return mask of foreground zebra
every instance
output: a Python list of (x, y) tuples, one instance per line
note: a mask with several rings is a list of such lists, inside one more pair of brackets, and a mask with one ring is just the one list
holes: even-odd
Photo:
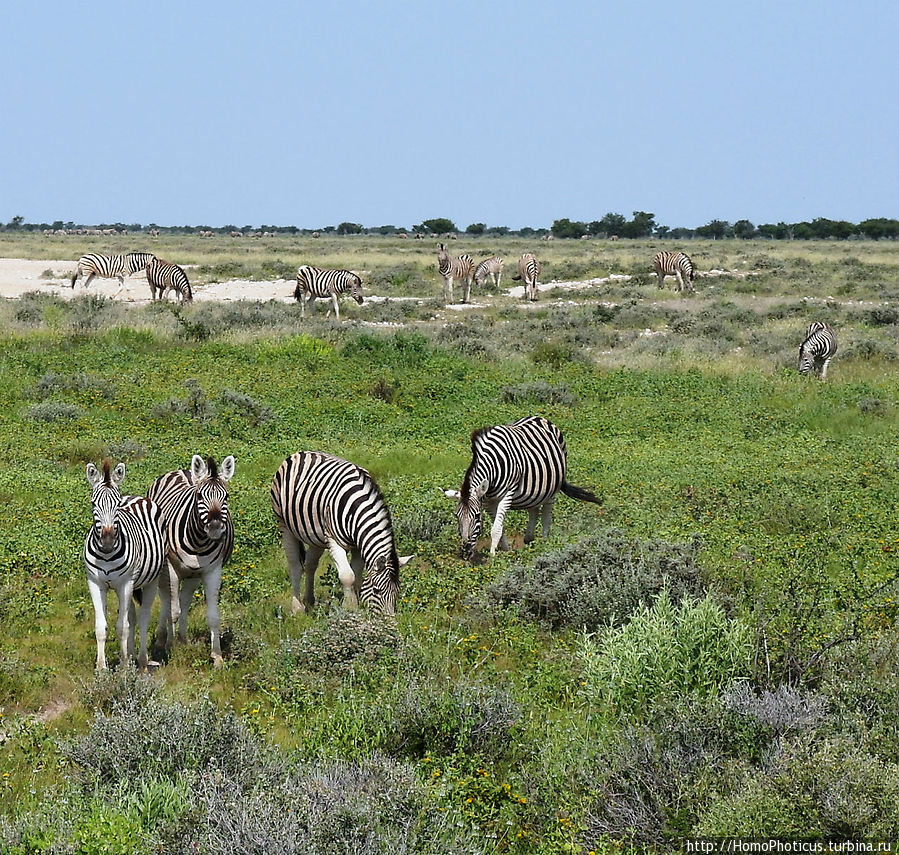
[(469, 302), (472, 281), (474, 274), (474, 260), (470, 254), (463, 254), (454, 259), (450, 258), (444, 243), (439, 243), (438, 248), (438, 271), (442, 279), (443, 284), (444, 302), (453, 303), (453, 282), (457, 280), (464, 283), (464, 295), (461, 302), (465, 303)]
[[(271, 487), (272, 507), (281, 532), (293, 591), (293, 612), (304, 611), (314, 606), (314, 581), (316, 569), (324, 550), (328, 549), (337, 568), (346, 608), (355, 609), (360, 600), (372, 610), (394, 615), (399, 588), (399, 569), (413, 556), (398, 557), (389, 509), (378, 486), (368, 472), (352, 463), (326, 453), (306, 451), (293, 454), (284, 461), (274, 476)], [(301, 597), (301, 578), (305, 573), (305, 589)]]
[[(294, 296), (296, 300), (301, 301), (301, 316), (305, 319), (306, 305), (318, 298), (330, 298), (335, 316), (339, 321), (338, 295), (349, 291), (351, 296), (359, 305), (363, 305), (362, 282), (358, 275), (348, 270), (338, 269), (324, 269), (307, 265), (298, 267)], [(329, 308), (326, 317), (330, 317), (331, 308)]]
[(231, 557), (234, 540), (234, 530), (228, 507), (228, 483), (234, 475), (235, 461), (233, 456), (226, 457), (219, 468), (214, 459), (193, 455), (190, 470), (177, 470), (163, 475), (152, 484), (147, 497), (159, 505), (164, 519), (168, 548), (168, 577), (159, 588), (161, 604), (156, 645), (166, 649), (171, 646), (177, 626), (179, 638), (185, 641), (189, 606), (194, 594), (201, 582), (204, 586), (206, 602), (206, 615), (211, 637), (211, 655), (216, 667), (222, 664), (220, 633), (219, 595), (223, 564)]
[(676, 290), (681, 291), (685, 289), (692, 291), (695, 274), (693, 264), (689, 257), (683, 252), (661, 251), (654, 256), (654, 271), (658, 278), (658, 287), (662, 289), (665, 276), (676, 276), (678, 284)]
[(477, 267), (474, 274), (474, 284), (480, 287), (489, 275), (491, 278), (495, 287), (499, 287), (501, 279), (503, 267), (503, 259), (497, 256), (493, 256), (481, 262)]
[(524, 296), (531, 301), (536, 301), (538, 297), (538, 288), (537, 281), (540, 271), (540, 264), (534, 253), (526, 252), (521, 255), (518, 264), (518, 274), (513, 276), (513, 280), (522, 280), (524, 283), (525, 292)]
[(166, 546), (163, 521), (159, 507), (143, 497), (121, 496), (120, 487), (125, 475), (125, 466), (120, 462), (111, 472), (109, 460), (103, 462), (102, 474), (93, 463), (87, 465), (86, 474), (91, 490), (93, 524), (85, 540), (84, 557), (88, 587), (95, 611), (95, 631), (97, 651), (96, 668), (103, 671), (107, 667), (105, 653), (108, 590), (112, 587), (116, 591), (119, 607), (117, 625), (122, 664), (129, 663), (134, 655), (135, 639), (135, 611), (132, 598), (137, 599), (140, 607), (136, 622), (140, 630), (140, 651), (137, 661), (141, 669), (146, 669), (149, 623), (160, 577), (165, 566)]
[(192, 302), (192, 291), (186, 273), (179, 265), (153, 257), (147, 265), (146, 270), (147, 279), (150, 287), (152, 300), (157, 300), (157, 290), (159, 294), (158, 299), (165, 300), (170, 289), (180, 296), (181, 303)]
[(81, 256), (79, 260), (75, 271), (71, 278), (71, 286), (74, 290), (76, 282), (81, 276), (86, 274), (85, 289), (95, 277), (104, 278), (116, 278), (119, 282), (119, 291), (124, 287), (124, 278), (144, 269), (155, 257), (154, 253), (144, 252), (109, 255), (90, 253)]
[(558, 491), (578, 500), (600, 504), (601, 500), (587, 490), (571, 485), (566, 481), (567, 457), (566, 443), (559, 428), (541, 416), (528, 416), (509, 424), (482, 428), (473, 432), (471, 439), (472, 460), (465, 474), (461, 491), (444, 490), (445, 495), (458, 500), (456, 512), (464, 557), (471, 557), (482, 528), (482, 506), (492, 517), (490, 554), (494, 555), (497, 547), (510, 548), (503, 530), (505, 516), (510, 509), (526, 509), (530, 515), (524, 543), (533, 542), (539, 509), (541, 517), (543, 536), (549, 535), (553, 506)]
[(805, 338), (800, 347), (798, 371), (805, 376), (812, 372), (819, 374), (821, 381), (826, 380), (828, 365), (837, 351), (837, 339), (834, 329), (827, 323), (817, 321), (811, 323), (807, 329)]

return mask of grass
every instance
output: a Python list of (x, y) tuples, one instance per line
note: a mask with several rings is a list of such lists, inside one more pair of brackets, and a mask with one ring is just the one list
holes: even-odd
[[(330, 781), (356, 781), (365, 797), (327, 808), (349, 820), (342, 840), (328, 837), (330, 812), (314, 830), (323, 852), (378, 839), (382, 851), (584, 852), (667, 847), (692, 832), (726, 833), (751, 815), (760, 835), (791, 828), (797, 810), (783, 799), (792, 785), (816, 823), (808, 833), (887, 834), (896, 792), (877, 783), (899, 760), (895, 582), (899, 539), (895, 526), (899, 322), (887, 311), (899, 270), (899, 250), (891, 243), (696, 242), (687, 247), (700, 269), (752, 270), (758, 275), (700, 278), (695, 296), (658, 290), (650, 277), (542, 298), (534, 308), (500, 294), (482, 309), (451, 316), (441, 307), (433, 246), (392, 238), (159, 239), (151, 249), (213, 275), (268, 277), (304, 261), (359, 268), (387, 294), (423, 297), (412, 311), (381, 303), (347, 306), (348, 321), (300, 320), (298, 307), (278, 303), (195, 305), (181, 310), (32, 295), (0, 304), (0, 741), (0, 849), (38, 852), (38, 829), (62, 852), (122, 840), (119, 851), (216, 851), (214, 839), (191, 837), (191, 828), (214, 828), (221, 791), (234, 787), (226, 824), (234, 834), (263, 832), (288, 802), (326, 786), (304, 764), (326, 764)], [(151, 699), (125, 676), (94, 680), (93, 619), (80, 558), (90, 513), (84, 465), (110, 455), (127, 463), (126, 490), (142, 493), (160, 473), (187, 465), (193, 453), (237, 456), (230, 501), (238, 538), (222, 591), (226, 666), (212, 670), (201, 602), (190, 613), (189, 637), (153, 679)], [(285, 564), (266, 491), (283, 457), (302, 448), (333, 452), (367, 467), (377, 479), (393, 512), (399, 552), (417, 556), (403, 571), (399, 615), (390, 627), (342, 615), (336, 571), (323, 562), (314, 614), (292, 616)], [(472, 429), (538, 411), (561, 426), (569, 447), (569, 480), (603, 495), (601, 509), (559, 497), (551, 535), (523, 547), (524, 513), (508, 515), (514, 550), (472, 565), (460, 559), (452, 505), (440, 491), (462, 483)], [(703, 592), (708, 627), (739, 627), (740, 668), (722, 667), (708, 631), (683, 635), (692, 675), (675, 684), (642, 667), (636, 649), (677, 632), (659, 618), (661, 581), (689, 554), (691, 593)], [(117, 756), (115, 735), (127, 726), (113, 715), (105, 738), (102, 716), (129, 702), (166, 728), (182, 721), (234, 737), (250, 764), (246, 774), (216, 767), (188, 740), (163, 763), (151, 752)], [(537, 246), (549, 279), (640, 272), (658, 242), (555, 241)], [(804, 327), (825, 317), (837, 328), (841, 346), (827, 384), (799, 377), (794, 366)], [(0, 255), (57, 259), (96, 249), (123, 250), (127, 239), (0, 237)], [(765, 734), (751, 697), (792, 715), (798, 693), (821, 714), (803, 730)], [(524, 240), (459, 240), (459, 253), (517, 255)], [(553, 567), (554, 596), (577, 621), (546, 621), (540, 578)], [(630, 580), (618, 615), (596, 591), (620, 590), (616, 579)], [(615, 650), (627, 652), (627, 691), (609, 663)], [(396, 815), (376, 793), (408, 793)], [(833, 801), (842, 769), (852, 778), (843, 802)], [(662, 688), (634, 709), (647, 680)], [(830, 780), (818, 787), (809, 771), (819, 762)], [(128, 759), (130, 778), (107, 771)], [(586, 658), (583, 625), (593, 632)], [(647, 768), (638, 782), (626, 770)]]

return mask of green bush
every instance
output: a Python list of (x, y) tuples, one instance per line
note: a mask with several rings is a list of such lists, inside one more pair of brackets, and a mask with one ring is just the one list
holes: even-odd
[(501, 399), (504, 403), (523, 404), (527, 403), (554, 404), (566, 406), (573, 406), (577, 404), (578, 400), (565, 384), (554, 385), (544, 380), (538, 380), (513, 386), (504, 387), (501, 394)]

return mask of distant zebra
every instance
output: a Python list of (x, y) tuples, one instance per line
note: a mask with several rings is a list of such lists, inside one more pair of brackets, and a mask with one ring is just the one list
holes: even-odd
[(532, 301), (536, 301), (538, 297), (538, 288), (537, 281), (540, 271), (540, 265), (539, 261), (533, 253), (526, 252), (521, 255), (518, 264), (518, 274), (513, 276), (513, 280), (523, 280), (525, 289), (525, 297)]
[(156, 256), (146, 251), (126, 254), (105, 255), (90, 253), (81, 256), (79, 260), (75, 271), (71, 278), (71, 286), (74, 290), (76, 282), (81, 276), (86, 274), (85, 289), (95, 277), (104, 278), (116, 278), (119, 282), (119, 291), (123, 288), (125, 278), (145, 268)]
[(463, 303), (468, 303), (475, 265), (472, 256), (468, 254), (463, 254), (454, 259), (450, 258), (444, 243), (439, 243), (438, 248), (438, 271), (443, 281), (444, 300), (449, 303), (453, 303), (453, 280), (465, 281)]
[(474, 277), (474, 284), (480, 287), (489, 275), (493, 281), (494, 287), (499, 287), (501, 279), (503, 267), (503, 259), (497, 256), (493, 256), (479, 263), (475, 270)]
[(658, 287), (663, 288), (665, 276), (671, 275), (676, 276), (678, 284), (676, 290), (681, 291), (685, 289), (692, 291), (695, 274), (693, 263), (689, 257), (683, 252), (661, 251), (654, 256), (654, 271), (658, 278)]
[(102, 474), (93, 463), (87, 465), (86, 474), (91, 490), (93, 524), (85, 540), (84, 557), (88, 587), (95, 611), (95, 631), (97, 650), (96, 669), (106, 670), (105, 646), (107, 625), (107, 600), (110, 587), (116, 591), (119, 607), (117, 629), (123, 666), (132, 660), (135, 646), (135, 612), (132, 597), (138, 600), (140, 607), (136, 622), (140, 630), (140, 651), (137, 662), (141, 669), (146, 668), (149, 624), (160, 576), (165, 567), (166, 545), (162, 515), (157, 505), (144, 498), (120, 495), (120, 487), (125, 475), (125, 466), (120, 462), (111, 473), (109, 460), (103, 462)]
[(821, 381), (826, 380), (828, 365), (837, 351), (837, 340), (835, 330), (827, 323), (816, 321), (808, 326), (805, 339), (800, 346), (799, 363), (798, 369), (801, 374), (806, 375), (812, 372), (819, 374)]
[(211, 655), (216, 667), (222, 664), (220, 629), (219, 596), (223, 565), (231, 557), (234, 540), (234, 530), (228, 506), (228, 483), (234, 475), (235, 461), (233, 456), (226, 457), (219, 468), (214, 459), (193, 455), (190, 470), (176, 470), (159, 477), (150, 487), (147, 497), (159, 505), (164, 519), (168, 546), (168, 577), (160, 587), (161, 608), (157, 633), (157, 644), (166, 649), (171, 646), (177, 626), (179, 638), (185, 641), (188, 612), (195, 591), (202, 581), (205, 591), (207, 620), (210, 630)]
[(153, 257), (146, 267), (147, 280), (151, 291), (152, 300), (165, 300), (170, 289), (179, 295), (181, 304), (192, 301), (192, 290), (185, 272), (179, 265)]
[[(298, 269), (296, 276), (295, 299), (301, 302), (301, 316), (305, 318), (306, 306), (318, 298), (330, 298), (337, 321), (339, 318), (338, 295), (349, 291), (351, 296), (359, 305), (363, 305), (362, 281), (358, 275), (348, 270), (338, 269), (325, 269), (302, 264)], [(332, 308), (329, 308), (326, 317), (330, 317)]]
[(471, 439), (472, 460), (464, 476), (461, 491), (444, 490), (445, 495), (458, 500), (456, 511), (463, 554), (471, 558), (482, 527), (482, 507), (492, 516), (490, 555), (494, 555), (498, 545), (505, 549), (509, 548), (503, 529), (505, 516), (510, 509), (526, 509), (530, 515), (524, 543), (533, 542), (539, 509), (544, 537), (549, 533), (553, 507), (558, 490), (577, 500), (600, 504), (601, 500), (587, 490), (571, 485), (566, 481), (567, 449), (564, 438), (559, 428), (541, 416), (528, 416), (509, 424), (482, 428), (473, 432)]
[[(271, 487), (272, 506), (282, 536), (293, 592), (293, 612), (304, 611), (314, 606), (314, 579), (317, 566), (325, 549), (329, 550), (344, 591), (344, 606), (355, 609), (360, 599), (368, 607), (386, 614), (394, 614), (399, 590), (399, 569), (413, 556), (398, 557), (389, 509), (378, 486), (367, 471), (350, 462), (326, 453), (306, 451), (293, 454), (284, 461), (274, 476)], [(301, 596), (301, 579), (305, 572), (305, 589)]]

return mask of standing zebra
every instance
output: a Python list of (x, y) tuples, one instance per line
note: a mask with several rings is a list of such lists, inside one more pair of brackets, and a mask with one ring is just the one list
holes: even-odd
[(145, 498), (121, 495), (120, 486), (125, 476), (125, 466), (121, 462), (110, 472), (110, 462), (106, 459), (101, 473), (93, 463), (87, 465), (86, 474), (91, 490), (93, 524), (85, 540), (84, 557), (88, 587), (95, 611), (95, 631), (97, 650), (96, 669), (106, 670), (105, 646), (107, 623), (107, 600), (110, 587), (116, 591), (119, 607), (117, 626), (123, 664), (132, 661), (135, 644), (135, 611), (132, 598), (138, 599), (140, 607), (137, 621), (140, 631), (140, 651), (137, 665), (145, 670), (148, 660), (147, 652), (150, 615), (160, 576), (165, 566), (166, 546), (163, 520), (159, 507)]
[(157, 290), (159, 294), (158, 299), (165, 300), (169, 290), (174, 290), (180, 297), (181, 303), (192, 302), (192, 291), (186, 273), (179, 265), (153, 257), (147, 265), (146, 270), (147, 279), (151, 290), (152, 301), (157, 299)]
[(231, 556), (234, 540), (234, 530), (228, 507), (228, 483), (234, 475), (235, 461), (233, 456), (226, 457), (219, 468), (214, 459), (193, 455), (190, 470), (176, 470), (159, 477), (150, 487), (147, 497), (159, 505), (164, 519), (168, 545), (168, 582), (160, 586), (161, 607), (156, 643), (163, 648), (170, 647), (177, 624), (179, 638), (185, 641), (189, 607), (193, 596), (201, 581), (205, 588), (207, 622), (210, 629), (212, 658), (216, 667), (222, 664), (220, 633), (219, 595), (223, 565)]
[(463, 303), (468, 303), (475, 265), (472, 256), (468, 254), (463, 254), (454, 259), (450, 258), (444, 243), (439, 243), (438, 248), (438, 271), (443, 281), (444, 300), (449, 303), (453, 303), (453, 280), (465, 281)]
[[(398, 557), (389, 509), (378, 486), (367, 471), (350, 462), (326, 453), (307, 451), (293, 454), (283, 462), (274, 476), (271, 487), (272, 506), (282, 537), (291, 580), (294, 612), (303, 611), (314, 606), (314, 577), (321, 556), (327, 547), (337, 568), (346, 608), (355, 609), (360, 601), (374, 610), (394, 615), (399, 588), (399, 569), (413, 556)], [(305, 590), (301, 598), (300, 582), (305, 572)]]
[(521, 255), (518, 264), (518, 274), (513, 276), (513, 280), (523, 280), (525, 289), (525, 297), (532, 301), (536, 301), (538, 297), (538, 288), (537, 281), (540, 271), (540, 265), (539, 261), (533, 253), (526, 252)]
[[(359, 305), (363, 305), (362, 282), (358, 275), (348, 270), (338, 269), (324, 269), (307, 265), (303, 265), (298, 268), (294, 296), (296, 300), (301, 301), (301, 316), (305, 318), (306, 306), (317, 298), (330, 298), (335, 316), (339, 321), (338, 295), (349, 291), (351, 296)], [(325, 316), (330, 317), (331, 307)]]
[(479, 263), (474, 274), (474, 283), (480, 287), (489, 275), (491, 278), (495, 287), (499, 287), (501, 279), (503, 266), (503, 258), (496, 256), (492, 256)]
[(686, 288), (692, 292), (695, 273), (691, 259), (684, 252), (660, 251), (654, 257), (654, 271), (658, 278), (658, 287), (662, 289), (665, 276), (670, 275), (676, 276), (678, 284), (676, 290), (681, 291)]
[(120, 291), (124, 286), (124, 278), (144, 269), (155, 258), (154, 254), (147, 252), (135, 252), (126, 254), (108, 255), (89, 253), (81, 256), (79, 260), (75, 271), (71, 278), (71, 286), (74, 290), (76, 282), (82, 275), (86, 274), (85, 289), (95, 277), (104, 278), (118, 278)]
[(498, 545), (505, 549), (509, 548), (503, 529), (505, 517), (509, 509), (526, 509), (530, 515), (524, 542), (532, 543), (540, 507), (543, 536), (548, 535), (556, 493), (560, 490), (571, 498), (600, 504), (601, 500), (587, 490), (571, 485), (566, 481), (567, 455), (566, 443), (559, 428), (541, 416), (528, 416), (509, 424), (482, 428), (473, 432), (471, 439), (472, 460), (464, 476), (461, 491), (444, 490), (445, 495), (458, 500), (456, 512), (464, 557), (471, 557), (482, 526), (482, 505), (493, 518), (490, 553), (494, 555)]
[(837, 351), (837, 339), (834, 329), (827, 323), (817, 321), (811, 323), (807, 329), (805, 338), (800, 347), (798, 371), (805, 376), (813, 371), (819, 375), (822, 381), (826, 380), (828, 365)]

